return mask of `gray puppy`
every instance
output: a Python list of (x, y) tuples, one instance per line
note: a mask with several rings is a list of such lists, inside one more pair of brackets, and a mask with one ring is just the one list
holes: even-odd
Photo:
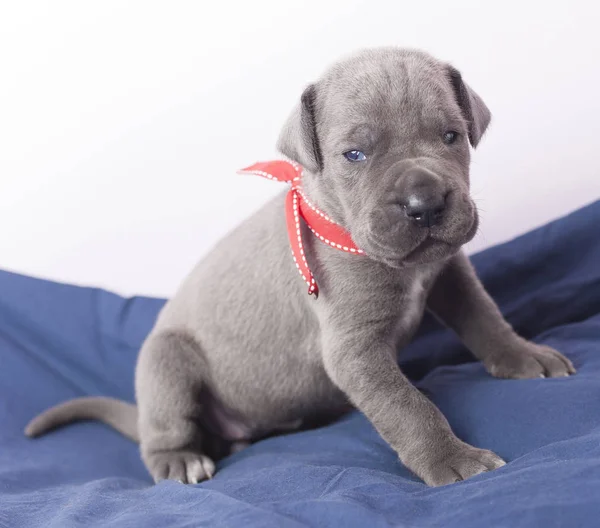
[(331, 420), (352, 406), (362, 411), (407, 467), (431, 486), (444, 485), (502, 466), (505, 462), (492, 452), (468, 445), (455, 436), (441, 412), (407, 380), (397, 365), (397, 351), (408, 343), (426, 308), (456, 332), (492, 375), (505, 378), (563, 377), (575, 372), (571, 362), (555, 350), (529, 342), (516, 335), (482, 287), (461, 247), (478, 231), (477, 210), (469, 195), (469, 143), (475, 148), (491, 120), (488, 108), (454, 68), (419, 51), (386, 48), (365, 51), (334, 65), (319, 81), (307, 87), (285, 126), (277, 144), (281, 152), (304, 167), (303, 188), (309, 199), (347, 230), (365, 255), (347, 254), (320, 242), (303, 224), (306, 257), (320, 286), (318, 301), (309, 296), (290, 256), (282, 193), (227, 236), (197, 266), (163, 310), (141, 350), (136, 371), (137, 407), (107, 398), (81, 398), (58, 406), (32, 420), (25, 432), (32, 437), (72, 420), (100, 419), (140, 443), (142, 458), (155, 480), (173, 479), (192, 484), (212, 476), (217, 458), (275, 432), (311, 426)]

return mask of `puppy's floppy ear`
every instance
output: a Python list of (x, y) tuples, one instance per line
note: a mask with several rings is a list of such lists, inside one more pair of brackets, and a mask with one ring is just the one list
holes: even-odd
[(316, 106), (317, 86), (311, 83), (303, 92), (300, 102), (289, 117), (283, 128), (277, 143), (277, 147), (284, 155), (297, 162), (311, 172), (318, 172), (322, 170), (322, 157), (316, 127)]
[(491, 119), (491, 113), (479, 95), (474, 92), (462, 79), (460, 72), (451, 66), (448, 66), (449, 75), (456, 99), (468, 124), (469, 138), (471, 146), (476, 147), (487, 128)]

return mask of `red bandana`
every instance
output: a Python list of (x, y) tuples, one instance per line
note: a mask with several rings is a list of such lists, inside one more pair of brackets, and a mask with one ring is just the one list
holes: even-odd
[(315, 236), (325, 243), (340, 250), (356, 254), (365, 253), (355, 245), (349, 233), (313, 205), (303, 192), (301, 185), (302, 167), (294, 162), (282, 160), (277, 161), (259, 162), (238, 172), (242, 174), (255, 174), (272, 180), (290, 183), (291, 188), (286, 198), (285, 208), (288, 233), (293, 257), (299, 272), (309, 287), (308, 294), (318, 296), (318, 286), (307, 263), (304, 252), (300, 226), (300, 216)]

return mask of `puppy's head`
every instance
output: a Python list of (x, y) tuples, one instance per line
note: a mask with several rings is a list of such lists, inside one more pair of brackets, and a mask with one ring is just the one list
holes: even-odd
[(355, 241), (370, 257), (395, 267), (425, 263), (449, 257), (474, 236), (478, 223), (477, 211), (469, 195), (469, 144), (476, 147), (490, 120), (490, 112), (480, 98), (463, 81), (458, 71), (422, 52), (386, 48), (366, 51), (335, 65), (317, 82), (306, 88), (297, 107), (288, 120), (279, 138), (278, 147), (282, 153), (305, 167), (304, 185), (308, 194), (333, 218), (348, 230)]

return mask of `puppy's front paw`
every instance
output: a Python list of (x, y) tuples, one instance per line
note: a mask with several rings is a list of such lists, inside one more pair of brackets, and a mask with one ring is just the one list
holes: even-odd
[(454, 438), (444, 446), (433, 450), (419, 461), (418, 465), (413, 470), (430, 486), (440, 486), (464, 480), (481, 473), (496, 469), (505, 465), (505, 461), (491, 451), (473, 447), (461, 441), (457, 438)]
[(568, 376), (577, 372), (570, 360), (552, 348), (522, 340), (520, 340), (517, 346), (498, 352), (489, 355), (484, 364), (489, 373), (495, 377), (519, 379), (547, 377), (559, 377)]
[(156, 482), (167, 479), (179, 481), (184, 484), (196, 484), (202, 481), (213, 477), (215, 470), (215, 465), (213, 461), (206, 456), (196, 452), (190, 451), (163, 451), (149, 454), (144, 458), (149, 471)]

